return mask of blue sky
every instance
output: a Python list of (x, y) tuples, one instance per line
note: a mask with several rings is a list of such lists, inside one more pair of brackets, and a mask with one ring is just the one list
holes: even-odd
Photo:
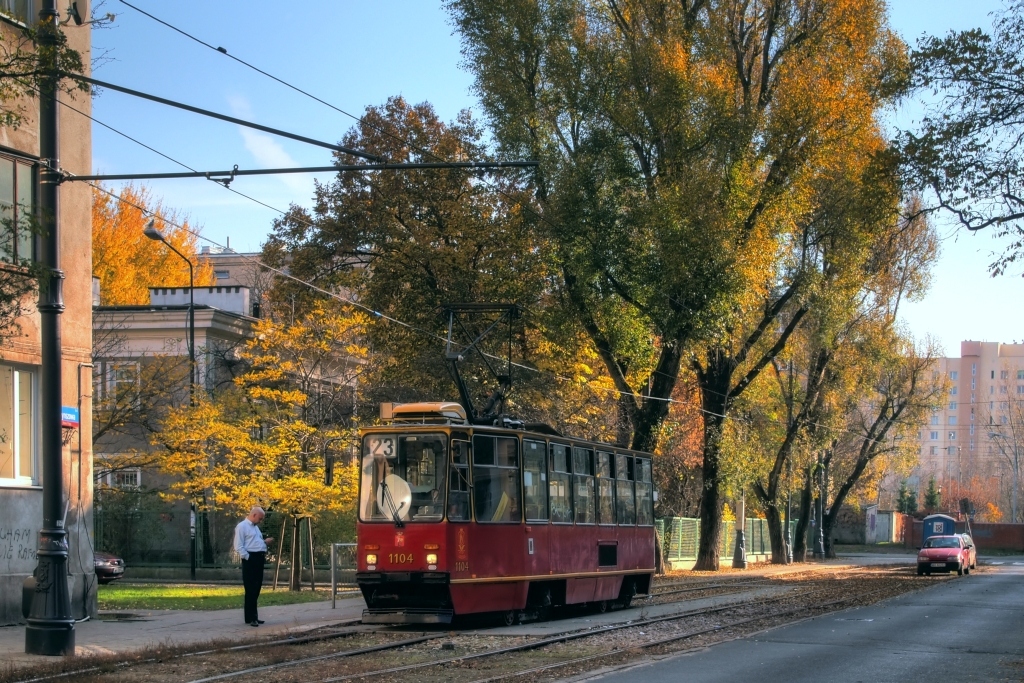
[[(150, 0), (129, 0), (132, 4), (355, 115), (395, 94), (414, 102), (430, 101), (445, 120), (474, 105), (469, 74), (460, 68), (459, 43), (439, 2), (431, 0), (383, 0), (375, 3), (350, 0), (308, 0), (302, 3), (179, 0), (172, 3)], [(98, 12), (118, 15), (108, 27), (93, 29), (94, 56), (101, 58), (93, 75), (99, 79), (335, 143), (354, 123), (353, 119), (290, 90), (136, 12), (119, 0), (105, 0)], [(949, 355), (958, 355), (962, 339), (1009, 342), (1024, 339), (1024, 327), (1010, 302), (1024, 300), (1024, 280), (1017, 275), (989, 278), (987, 267), (1001, 247), (987, 234), (969, 235), (941, 223), (943, 253), (926, 300), (904, 307), (905, 325), (918, 338), (933, 337)], [(331, 164), (331, 152), (144, 101), (108, 90), (94, 99), (94, 118), (197, 170)], [(240, 251), (257, 251), (279, 213), (203, 179), (152, 181), (153, 194), (200, 226), (205, 237)], [(989, 25), (988, 13), (1002, 5), (998, 0), (890, 0), (891, 24), (911, 42), (922, 34)], [(96, 173), (128, 173), (184, 170), (180, 166), (94, 123), (93, 158)], [(311, 202), (315, 175), (237, 178), (231, 187), (277, 209)], [(915, 109), (907, 108), (899, 120), (912, 119)]]

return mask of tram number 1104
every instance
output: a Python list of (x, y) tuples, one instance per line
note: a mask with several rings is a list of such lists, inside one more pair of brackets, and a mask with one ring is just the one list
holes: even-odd
[(414, 555), (410, 553), (409, 554), (401, 553), (389, 553), (389, 562), (393, 564), (412, 564), (414, 561)]

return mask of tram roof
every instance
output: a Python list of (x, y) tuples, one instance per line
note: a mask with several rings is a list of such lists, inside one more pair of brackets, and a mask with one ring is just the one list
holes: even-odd
[(572, 445), (583, 445), (605, 451), (625, 452), (650, 458), (652, 454), (648, 452), (639, 451), (603, 442), (598, 442), (571, 436), (550, 434), (522, 428), (501, 427), (488, 425), (476, 425), (453, 423), (414, 423), (400, 422), (390, 424), (369, 426), (360, 428), (360, 433), (403, 432), (412, 432), (416, 433), (435, 432), (471, 431), (477, 433), (490, 433), (498, 435), (510, 435), (541, 440), (547, 440), (558, 443), (563, 442)]

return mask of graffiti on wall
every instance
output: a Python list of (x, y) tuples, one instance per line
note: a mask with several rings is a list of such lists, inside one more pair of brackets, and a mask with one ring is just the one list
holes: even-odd
[(14, 527), (0, 525), (0, 563), (5, 563), (9, 571), (13, 569), (15, 564), (27, 563), (30, 571), (36, 560), (37, 540), (35, 531), (27, 527)]

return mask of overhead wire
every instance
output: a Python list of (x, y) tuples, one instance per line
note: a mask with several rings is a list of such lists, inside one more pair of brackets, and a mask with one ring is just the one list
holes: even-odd
[[(226, 48), (213, 45), (125, 0), (118, 1), (156, 22), (205, 47), (217, 52), (250, 69), (274, 81), (411, 148), (419, 154), (440, 161), (448, 161), (443, 158), (382, 127), (374, 125), (363, 117), (351, 113), (240, 58), (230, 54)], [(267, 265), (252, 257), (247, 257), (256, 264), (291, 280), (309, 287), (323, 294), (361, 308), (382, 319), (443, 341), (445, 338), (374, 310), (355, 301), (347, 299), (279, 269)], [(574, 378), (512, 362), (513, 367), (537, 373), (550, 375), (562, 381), (575, 382)], [(288, 213), (225, 185), (217, 183), (238, 195), (283, 215)], [(556, 227), (547, 217), (527, 205), (524, 209), (549, 226)], [(682, 403), (669, 397), (663, 398), (640, 393), (643, 398), (671, 403)], [(704, 414), (725, 419), (741, 420), (737, 417), (714, 413), (703, 408), (698, 409)], [(138, 143), (189, 170), (195, 170), (140, 142)], [(512, 199), (505, 191), (488, 180), (483, 179), (496, 191), (508, 199)], [(106, 124), (99, 124), (133, 141), (137, 141)], [(218, 243), (184, 227), (197, 237), (213, 244)], [(621, 395), (629, 393), (616, 389), (600, 388), (605, 391)], [(106, 193), (116, 197), (112, 192), (90, 182), (89, 184)], [(292, 216), (309, 227), (315, 227), (308, 221)], [(664, 297), (673, 300), (667, 292), (658, 292)], [(628, 395), (637, 396), (637, 392)]]

